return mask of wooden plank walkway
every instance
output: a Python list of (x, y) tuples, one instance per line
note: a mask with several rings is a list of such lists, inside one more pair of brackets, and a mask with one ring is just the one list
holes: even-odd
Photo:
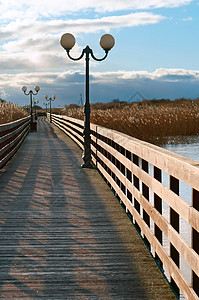
[(38, 120), (38, 133), (30, 133), (20, 150), (14, 158), (1, 173), (0, 178), (0, 299), (96, 299), (176, 299), (174, 295), (130, 221), (110, 190), (96, 170), (81, 168), (81, 151), (67, 136), (54, 126), (43, 120)]

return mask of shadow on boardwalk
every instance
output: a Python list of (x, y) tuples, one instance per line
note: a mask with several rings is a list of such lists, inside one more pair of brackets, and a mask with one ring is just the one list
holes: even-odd
[(0, 180), (0, 299), (119, 299), (176, 299), (131, 223), (109, 189), (95, 170), (81, 169), (81, 153), (78, 147), (67, 137), (55, 127), (40, 119), (37, 133), (30, 133), (19, 152), (1, 174)]

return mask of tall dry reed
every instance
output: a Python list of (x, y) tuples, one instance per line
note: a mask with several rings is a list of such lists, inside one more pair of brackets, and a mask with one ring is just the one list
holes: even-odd
[[(91, 122), (96, 124), (122, 132), (134, 137), (156, 144), (167, 142), (167, 137), (176, 136), (182, 136), (199, 135), (199, 99), (193, 100), (183, 99), (173, 101), (163, 100), (156, 100), (131, 103), (125, 103), (91, 104)], [(64, 109), (61, 113), (76, 118), (83, 119), (84, 117), (83, 109), (84, 108), (72, 105)]]
[(0, 102), (0, 124), (3, 124), (11, 122), (27, 116), (30, 115), (21, 107), (20, 107), (16, 104), (15, 104), (8, 102)]

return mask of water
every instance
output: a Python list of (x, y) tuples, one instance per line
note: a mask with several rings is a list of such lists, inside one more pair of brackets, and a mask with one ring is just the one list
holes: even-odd
[[(171, 141), (171, 138), (169, 143), (163, 147), (172, 152), (174, 152), (182, 156), (192, 159), (196, 161), (199, 161), (199, 136), (190, 136), (192, 137), (187, 137), (181, 138), (181, 143), (174, 143), (177, 140), (175, 139)], [(180, 181), (180, 197), (185, 200), (188, 204), (192, 204), (192, 188), (184, 183)], [(163, 174), (163, 180), (165, 180), (165, 185), (168, 186), (168, 184), (169, 178), (166, 178), (166, 174)], [(179, 138), (178, 141), (179, 142)]]
[[(181, 138), (181, 143), (179, 143), (179, 139), (180, 138), (171, 139), (170, 137), (168, 144), (163, 147), (170, 151), (171, 151), (186, 157), (190, 158), (194, 160), (199, 161), (199, 136), (193, 136), (189, 137), (185, 137)], [(177, 141), (178, 143), (174, 143)]]
[[(186, 137), (182, 139), (181, 138), (181, 143), (179, 143), (179, 139), (177, 137), (177, 144), (176, 141), (176, 137), (175, 140), (170, 139), (168, 144), (163, 147), (170, 151), (171, 151), (194, 160), (199, 161), (199, 136), (193, 136), (191, 137)], [(191, 246), (191, 226), (185, 221), (181, 218), (180, 219), (180, 233), (184, 240)], [(191, 187), (181, 182), (180, 183), (180, 197), (190, 204), (191, 204), (191, 195), (192, 191)], [(180, 263), (180, 267), (183, 274), (190, 285), (191, 283), (191, 272), (190, 268), (185, 261), (181, 257)], [(167, 174), (163, 174), (163, 185), (164, 183), (167, 187), (168, 185), (168, 178)], [(163, 206), (163, 210), (165, 214), (165, 218), (168, 213), (168, 208)], [(169, 242), (165, 240), (164, 247), (168, 247)], [(181, 296), (180, 294), (180, 299), (185, 299), (182, 294)]]

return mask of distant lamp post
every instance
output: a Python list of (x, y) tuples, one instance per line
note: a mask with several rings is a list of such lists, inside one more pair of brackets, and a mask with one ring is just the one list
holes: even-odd
[(103, 35), (100, 40), (100, 46), (104, 49), (105, 53), (105, 55), (103, 58), (99, 59), (94, 56), (92, 49), (88, 46), (82, 50), (82, 54), (77, 58), (75, 58), (71, 57), (70, 53), (69, 53), (75, 44), (75, 39), (73, 35), (69, 33), (66, 33), (62, 35), (60, 42), (61, 46), (65, 49), (69, 58), (75, 61), (77, 61), (83, 58), (84, 54), (86, 55), (86, 65), (85, 88), (85, 94), (84, 115), (85, 115), (84, 122), (84, 133), (83, 131), (84, 139), (84, 146), (83, 157), (82, 155), (83, 162), (82, 167), (83, 167), (87, 168), (92, 167), (91, 162), (91, 150), (90, 123), (90, 113), (89, 90), (89, 56), (91, 55), (92, 58), (97, 61), (103, 61), (108, 55), (108, 53), (113, 47), (115, 43), (114, 37), (112, 35), (108, 34)]
[(46, 107), (46, 117), (47, 115), (47, 107), (48, 103), (47, 102), (43, 102), (43, 103)]
[(31, 121), (31, 125), (33, 122), (33, 110), (32, 101), (33, 103), (32, 95), (37, 95), (38, 91), (39, 93), (40, 88), (41, 87), (37, 86), (33, 89), (35, 89), (35, 94), (31, 89), (29, 92), (25, 92), (27, 91), (27, 87), (25, 86), (22, 87), (22, 91), (23, 91), (25, 95), (30, 95), (30, 107)]
[(34, 104), (35, 116), (35, 121), (37, 118), (37, 109), (38, 109), (36, 105), (37, 104), (39, 103), (39, 100), (35, 101), (34, 100)]
[(51, 102), (50, 103), (50, 124), (52, 121), (52, 114), (51, 101), (54, 101), (56, 99), (56, 95), (53, 95), (51, 99), (51, 96), (48, 100), (48, 95), (45, 95), (46, 102), (47, 101)]

